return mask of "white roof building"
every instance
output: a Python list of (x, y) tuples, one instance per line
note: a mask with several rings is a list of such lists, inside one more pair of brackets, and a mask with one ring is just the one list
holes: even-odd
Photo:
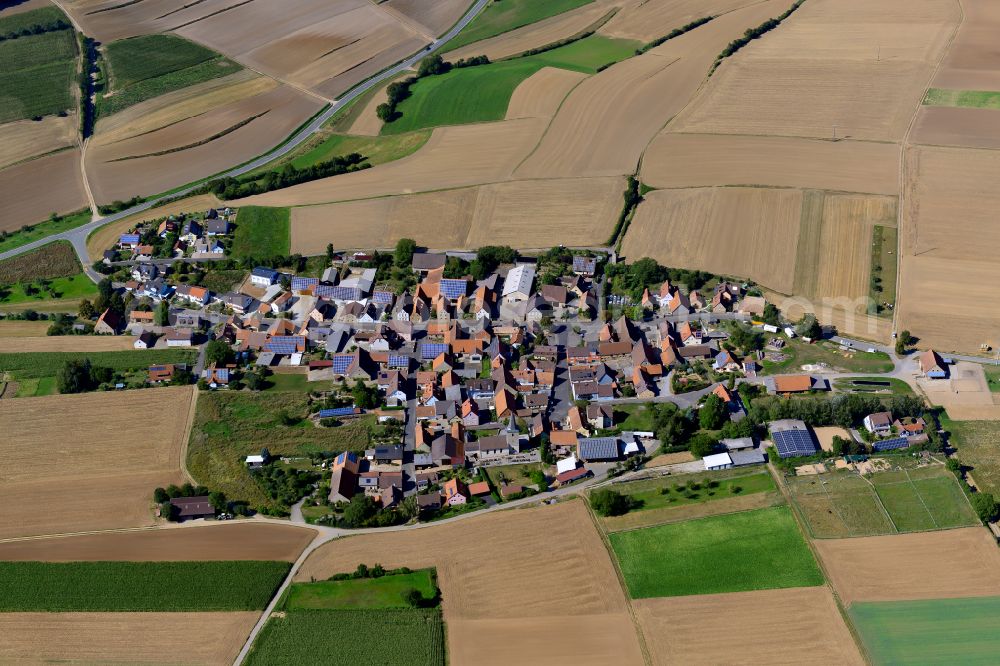
[(728, 453), (720, 453), (718, 454), (710, 455), (703, 458), (703, 463), (706, 470), (715, 470), (731, 468), (733, 465), (732, 459)]
[(265, 461), (263, 456), (259, 455), (250, 455), (246, 457), (245, 464), (249, 465), (254, 464), (263, 464)]
[(561, 474), (565, 472), (574, 470), (579, 466), (579, 462), (575, 455), (564, 459), (557, 461), (557, 474)]
[(503, 285), (502, 293), (502, 297), (507, 300), (527, 300), (531, 295), (531, 290), (535, 275), (535, 271), (534, 267), (524, 264), (519, 264), (509, 271)]

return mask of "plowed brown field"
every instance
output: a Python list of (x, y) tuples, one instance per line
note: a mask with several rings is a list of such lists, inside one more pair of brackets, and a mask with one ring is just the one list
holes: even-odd
[(816, 587), (635, 600), (633, 604), (655, 664), (832, 664), (865, 664), (828, 587)]
[[(995, 301), (995, 289), (1000, 273), (995, 257), (995, 249), (1000, 246), (1000, 227), (996, 223), (996, 212), (1000, 207), (1000, 191), (995, 186), (1000, 180), (1000, 153), (989, 150), (920, 147), (908, 150), (906, 184), (908, 191), (900, 237), (901, 266), (898, 308), (899, 327), (911, 330), (921, 339), (921, 344), (944, 351), (975, 350), (984, 343), (1000, 347), (1000, 310), (986, 305)], [(947, 316), (943, 316), (938, 304), (948, 302)]]
[(28, 161), (0, 171), (0, 199), (3, 203), (3, 214), (0, 218), (0, 231), (13, 231), (24, 225), (44, 221), (52, 212), (63, 214), (86, 208), (88, 203), (84, 189), (80, 167), (80, 149), (70, 149)]
[(625, 237), (621, 250), (630, 261), (649, 256), (668, 266), (707, 270), (720, 274), (747, 277), (786, 294), (793, 293), (795, 262), (802, 209), (802, 191), (753, 188), (701, 188), (685, 190), (660, 190), (649, 193), (640, 205)]
[(994, 149), (1000, 149), (1000, 112), (994, 109), (925, 106), (920, 109), (911, 137), (914, 143), (928, 145)]
[(420, 25), (424, 31), (436, 37), (443, 34), (460, 19), (472, 4), (472, 0), (390, 0), (384, 3), (386, 8), (394, 10)]
[(157, 129), (134, 134), (129, 138), (122, 138), (119, 132), (105, 136), (98, 134), (87, 153), (88, 176), (96, 200), (103, 203), (132, 196), (154, 194), (196, 179), (212, 175), (267, 151), (283, 141), (291, 132), (320, 108), (321, 102), (284, 85), (272, 90), (202, 112), (196, 112), (185, 119), (166, 124)]
[(25, 120), (0, 125), (0, 169), (35, 156), (51, 152), (75, 144), (77, 122), (75, 114), (66, 117), (48, 116), (39, 121)]
[(861, 601), (885, 601), (992, 596), (1000, 595), (1000, 552), (988, 531), (981, 526), (954, 530), (844, 539), (822, 539), (814, 543), (834, 588), (845, 604)]
[(538, 147), (514, 174), (520, 178), (541, 178), (622, 175), (634, 172), (644, 149), (659, 130), (687, 104), (704, 79), (714, 59), (726, 44), (744, 31), (781, 12), (786, 4), (783, 0), (767, 0), (749, 7), (732, 12), (644, 54), (621, 62), (584, 81), (569, 94)]
[(864, 0), (817, 0), (806, 3), (767, 37), (753, 42), (723, 64), (701, 98), (677, 120), (673, 130), (688, 132), (777, 135), (825, 138), (833, 136), (836, 125), (837, 136), (858, 139), (901, 140), (935, 66), (960, 18), (957, 3), (934, 0), (890, 0), (873, 4)]
[(510, 99), (505, 118), (509, 120), (518, 118), (535, 117), (552, 118), (568, 93), (588, 75), (582, 73), (553, 67), (545, 67), (534, 74), (518, 85)]
[(272, 560), (294, 562), (316, 535), (315, 530), (289, 525), (240, 522), (211, 524), (195, 527), (167, 527), (156, 529), (62, 537), (30, 539), (0, 543), (0, 561), (169, 561)]
[(1000, 5), (990, 0), (962, 0), (961, 5), (965, 19), (934, 81), (934, 87), (973, 90), (1000, 90), (1000, 52), (996, 50), (997, 36), (1000, 31)]
[(0, 662), (23, 664), (80, 663), (123, 664), (195, 664), (229, 666), (237, 656), (259, 616), (259, 612), (158, 612), (126, 613), (0, 613), (0, 633), (5, 637), (0, 643)]
[(152, 524), (151, 494), (154, 487), (183, 482), (182, 451), (187, 438), (195, 391), (192, 386), (150, 390), (53, 396), (0, 402), (0, 423), (4, 423), (5, 435), (0, 441), (0, 456), (5, 462), (0, 478), (0, 538), (142, 526)]
[[(624, 594), (609, 555), (582, 501), (575, 500), (552, 506), (498, 512), (444, 525), (400, 532), (353, 536), (327, 544), (313, 552), (296, 575), (296, 579), (325, 578), (336, 572), (353, 570), (359, 563), (412, 567), (437, 566), (450, 652), (457, 664), (466, 660), (455, 656), (477, 653), (476, 662), (487, 658), (491, 664), (510, 663), (510, 657), (535, 660), (531, 648), (536, 646), (557, 663), (599, 663), (603, 655), (614, 654), (618, 664), (642, 664), (638, 641), (631, 628)], [(495, 659), (475, 647), (479, 645), (503, 646)], [(613, 631), (593, 629), (602, 622)]]
[(527, 118), (509, 121), (437, 128), (424, 146), (413, 155), (370, 169), (316, 181), (237, 201), (235, 205), (249, 204), (271, 206), (305, 205), (437, 190), (506, 180), (516, 166), (538, 141), (547, 123), (546, 119)]
[(899, 186), (898, 170), (899, 148), (887, 143), (817, 140), (782, 137), (663, 133), (654, 140), (644, 154), (641, 172), (641, 182), (656, 188), (677, 188), (722, 185), (760, 185), (782, 187), (826, 189), (879, 194), (898, 194)]
[(60, 336), (14, 337), (6, 337), (4, 329), (0, 326), (0, 353), (17, 352), (91, 352), (132, 350), (135, 338), (128, 336), (84, 336), (80, 335)]

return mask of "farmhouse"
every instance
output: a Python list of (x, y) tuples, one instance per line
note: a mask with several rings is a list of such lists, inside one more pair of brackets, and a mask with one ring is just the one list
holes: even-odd
[(532, 285), (534, 281), (535, 274), (535, 270), (532, 266), (525, 264), (519, 264), (510, 270), (505, 278), (502, 293), (502, 297), (505, 303), (510, 304), (526, 301), (533, 296)]
[(877, 412), (866, 416), (863, 421), (865, 427), (870, 433), (881, 436), (889, 434), (892, 428), (892, 415), (888, 412)]
[(99, 317), (93, 330), (97, 334), (116, 335), (125, 329), (125, 322), (119, 313), (109, 308), (104, 311)]
[(197, 496), (195, 497), (184, 497), (174, 498), (170, 500), (170, 504), (176, 508), (176, 518), (181, 521), (191, 519), (214, 517), (215, 511), (207, 496)]
[(772, 441), (779, 456), (784, 458), (813, 455), (818, 450), (811, 433), (805, 423), (800, 420), (787, 419), (770, 422), (769, 427)]
[(919, 356), (918, 362), (921, 373), (930, 379), (948, 378), (948, 368), (940, 356), (933, 350), (928, 350)]

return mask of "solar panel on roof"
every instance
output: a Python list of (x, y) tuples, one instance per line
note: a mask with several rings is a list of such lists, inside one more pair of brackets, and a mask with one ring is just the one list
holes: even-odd
[(465, 280), (455, 279), (442, 279), (440, 282), (440, 290), (441, 294), (450, 299), (453, 300), (457, 299), (466, 294), (467, 284)]
[(339, 354), (332, 357), (333, 369), (334, 374), (346, 374), (354, 359), (352, 355), (346, 354)]
[(432, 360), (438, 357), (439, 355), (448, 351), (449, 345), (445, 343), (425, 343), (421, 345), (420, 351), (421, 359), (424, 360)]
[(300, 336), (274, 336), (266, 343), (265, 347), (267, 350), (277, 354), (293, 354), (299, 352), (301, 348), (304, 348), (304, 337)]
[(578, 451), (581, 458), (588, 459), (613, 459), (619, 457), (618, 442), (616, 438), (583, 438), (578, 441)]
[(409, 357), (402, 355), (390, 355), (388, 359), (388, 366), (394, 368), (409, 368)]
[(873, 449), (876, 451), (882, 451), (907, 448), (910, 444), (907, 438), (903, 437), (894, 438), (878, 441), (873, 444)]
[(383, 291), (376, 291), (373, 295), (373, 301), (377, 303), (391, 303), (393, 299), (393, 295), (391, 292)]
[(315, 288), (315, 293), (318, 298), (323, 298), (333, 300), (349, 301), (361, 299), (361, 290), (355, 287), (350, 287), (326, 285), (317, 285)]
[(317, 286), (319, 282), (318, 278), (296, 276), (291, 279), (291, 289), (296, 291), (305, 290), (311, 287)]
[(813, 455), (816, 451), (816, 447), (808, 431), (802, 430), (784, 430), (771, 433), (778, 455), (782, 458)]
[(353, 415), (355, 408), (352, 406), (348, 407), (343, 407), (319, 410), (318, 418), (334, 418)]

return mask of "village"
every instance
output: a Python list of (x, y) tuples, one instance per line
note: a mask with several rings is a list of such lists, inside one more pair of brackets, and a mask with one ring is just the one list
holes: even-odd
[[(702, 289), (667, 278), (651, 286), (635, 274), (649, 266), (626, 268), (613, 253), (556, 248), (536, 256), (522, 256), (507, 247), (482, 248), (477, 254), (420, 252), (415, 241), (403, 239), (392, 256), (374, 252), (332, 253), (306, 273), (255, 264), (233, 290), (219, 293), (192, 281), (188, 263), (224, 259), (236, 212), (226, 209), (183, 220), (166, 219), (122, 235), (103, 262), (127, 280), (113, 284), (125, 307), (100, 312), (93, 333), (135, 335), (135, 349), (198, 348), (194, 368), (157, 364), (148, 369), (148, 384), (169, 384), (189, 375), (204, 390), (259, 390), (269, 376), (301, 378), (312, 390), (311, 424), (330, 429), (331, 450), (338, 451), (338, 426), (374, 415), (382, 433), (371, 448), (346, 451), (319, 464), (330, 483), (325, 497), (311, 496), (311, 519), (334, 520), (355, 497), (365, 497), (379, 510), (391, 510), (413, 496), (418, 516), (439, 518), (570, 486), (635, 472), (656, 455), (692, 451), (694, 457), (673, 466), (678, 473), (765, 464), (770, 446), (780, 459), (808, 457), (800, 473), (814, 473), (813, 458), (829, 451), (800, 419), (777, 419), (765, 430), (739, 426), (754, 396), (814, 396), (834, 393), (836, 378), (820, 365), (814, 374), (785, 374), (790, 346), (818, 344), (824, 333), (814, 318), (787, 324), (753, 285), (702, 274), (679, 275)], [(898, 418), (883, 412), (859, 415), (847, 451), (905, 449), (927, 441), (919, 408)], [(664, 402), (691, 414), (718, 411), (697, 431), (663, 443), (663, 420), (653, 409)], [(948, 364), (932, 350), (919, 357), (917, 372), (927, 377), (945, 377)], [(216, 513), (208, 503), (176, 498), (183, 519)], [(282, 458), (265, 451), (244, 461), (251, 472)], [(855, 353), (852, 342), (839, 340), (840, 349)]]

